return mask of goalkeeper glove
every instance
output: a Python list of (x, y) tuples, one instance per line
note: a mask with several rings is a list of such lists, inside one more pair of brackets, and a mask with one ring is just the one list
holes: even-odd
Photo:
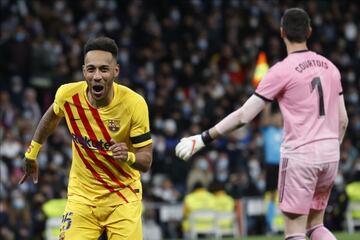
[(186, 161), (187, 160), (194, 154), (205, 146), (205, 145), (200, 134), (192, 136), (189, 137), (183, 138), (182, 138), (178, 144), (176, 146), (175, 153), (176, 151), (176, 156)]

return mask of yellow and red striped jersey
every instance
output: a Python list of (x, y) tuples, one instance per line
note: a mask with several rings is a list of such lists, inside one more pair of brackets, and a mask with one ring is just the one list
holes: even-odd
[(111, 206), (134, 201), (141, 200), (142, 196), (140, 177), (140, 172), (134, 169), (126, 163), (115, 161), (112, 156), (112, 152), (108, 150), (110, 146), (110, 139), (114, 139), (117, 142), (125, 142), (130, 151), (134, 152), (134, 149), (145, 146), (152, 143), (149, 124), (148, 107), (143, 97), (126, 87), (115, 83), (113, 84), (114, 90), (114, 97), (108, 106), (97, 108), (92, 107), (88, 101), (86, 92), (87, 88), (87, 83), (83, 81), (62, 85), (57, 91), (53, 106), (54, 113), (60, 116), (64, 116), (69, 130), (72, 137), (72, 147), (73, 155), (72, 164), (69, 177), (68, 194), (68, 199), (74, 201), (97, 206)]

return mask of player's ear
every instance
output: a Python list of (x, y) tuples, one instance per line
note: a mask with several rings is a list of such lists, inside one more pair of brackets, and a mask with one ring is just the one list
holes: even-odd
[(114, 70), (115, 72), (115, 77), (119, 77), (118, 76), (120, 72), (120, 65), (118, 64), (117, 63)]
[(286, 35), (284, 31), (283, 27), (280, 27), (280, 34), (282, 39), (283, 39), (287, 36)]
[(309, 29), (307, 35), (307, 39), (310, 38), (310, 37), (312, 33), (312, 27), (309, 27)]
[(280, 35), (283, 40), (286, 36), (285, 35), (285, 33), (283, 27), (283, 17), (281, 17), (280, 24)]
[(85, 65), (82, 65), (82, 69), (83, 75), (84, 77), (86, 73), (86, 70)]

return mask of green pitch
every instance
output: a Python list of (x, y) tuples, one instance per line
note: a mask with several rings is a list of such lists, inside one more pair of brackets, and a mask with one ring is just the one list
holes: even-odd
[[(357, 232), (353, 234), (343, 233), (345, 232), (337, 233), (335, 234), (338, 240), (360, 240), (360, 231)], [(277, 235), (279, 236), (261, 236), (241, 238), (236, 238), (236, 240), (284, 240), (282, 235)], [(225, 240), (235, 240), (234, 238), (222, 238)], [(205, 240), (210, 240), (214, 238), (209, 238)]]
[[(342, 233), (337, 233), (335, 234), (338, 240), (359, 240), (360, 238), (360, 232), (358, 232), (354, 234)], [(243, 238), (245, 240), (245, 239), (248, 240), (283, 240), (283, 238), (280, 234), (280, 236), (272, 236), (267, 237), (263, 236)]]

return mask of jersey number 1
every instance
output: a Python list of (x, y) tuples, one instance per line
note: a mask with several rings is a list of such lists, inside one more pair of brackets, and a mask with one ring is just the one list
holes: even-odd
[(323, 90), (321, 82), (320, 77), (315, 77), (311, 82), (311, 92), (313, 92), (316, 87), (318, 91), (319, 101), (319, 114), (320, 116), (324, 116), (325, 115), (324, 102)]

